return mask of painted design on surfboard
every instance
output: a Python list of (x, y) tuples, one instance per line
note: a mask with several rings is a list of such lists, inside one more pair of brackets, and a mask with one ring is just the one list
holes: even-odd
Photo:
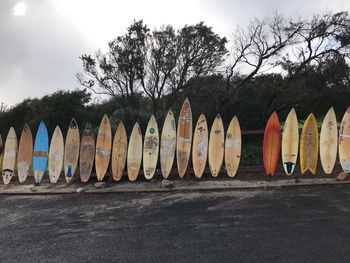
[(75, 173), (79, 157), (80, 139), (79, 130), (78, 125), (75, 119), (73, 118), (70, 123), (66, 138), (64, 156), (64, 170), (66, 182), (70, 182)]
[(36, 185), (39, 185), (42, 180), (43, 177), (46, 169), (48, 159), (49, 141), (48, 136), (48, 132), (45, 123), (41, 121), (37, 132), (34, 145), (33, 160), (33, 164), (34, 180)]
[(51, 140), (49, 151), (48, 165), (49, 167), (49, 178), (51, 183), (57, 183), (58, 180), (62, 170), (63, 164), (64, 146), (64, 142), (62, 132), (59, 126), (56, 126), (52, 137)]
[(207, 163), (208, 147), (208, 130), (206, 118), (204, 114), (201, 114), (198, 119), (195, 128), (193, 139), (192, 155), (193, 171), (195, 175), (197, 178), (201, 178), (202, 175), (205, 169), (206, 161)]
[(80, 178), (82, 182), (87, 182), (89, 179), (93, 168), (95, 153), (95, 141), (93, 132), (92, 127), (90, 123), (86, 123), (83, 133), (80, 150), (79, 166), (80, 172)]
[(205, 118), (198, 123), (197, 130), (198, 130), (200, 135), (199, 138), (198, 144), (196, 150), (197, 148), (198, 161), (199, 159), (200, 163), (203, 163), (204, 160), (206, 160), (206, 140), (204, 137), (204, 133), (207, 131), (206, 124)]
[(218, 114), (215, 119), (212, 125), (210, 133), (208, 149), (208, 156), (209, 166), (211, 174), (213, 177), (217, 177), (220, 173), (224, 156), (224, 129), (222, 120), (220, 115)]
[(172, 110), (170, 109), (167, 114), (166, 118), (164, 122), (161, 136), (160, 157), (160, 161), (162, 174), (164, 179), (168, 178), (169, 175), (172, 168), (174, 159), (175, 158), (176, 138), (176, 125), (174, 116)]
[(143, 162), (144, 175), (146, 179), (152, 179), (156, 170), (156, 166), (157, 164), (159, 147), (158, 128), (156, 120), (154, 116), (152, 115), (148, 123), (147, 127), (147, 131), (144, 139)]
[(321, 127), (319, 148), (320, 154), (320, 158), (321, 164), (323, 169), (326, 174), (331, 174), (334, 168), (336, 162), (338, 142), (338, 135), (336, 117), (335, 112), (332, 106), (327, 113), (324, 119)]
[(14, 174), (15, 167), (16, 163), (17, 147), (18, 147), (17, 142), (17, 138), (16, 133), (13, 127), (11, 127), (8, 132), (5, 143), (3, 160), (2, 169), (3, 180), (4, 184), (9, 184)]
[(284, 167), (288, 174), (291, 174), (294, 169), (296, 164), (292, 162), (284, 162)]
[(341, 160), (340, 161), (341, 165), (343, 170), (345, 171), (349, 171), (350, 173), (350, 160), (347, 160), (343, 159)]

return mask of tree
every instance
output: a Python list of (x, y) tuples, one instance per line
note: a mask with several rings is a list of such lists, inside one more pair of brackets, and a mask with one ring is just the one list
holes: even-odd
[(171, 25), (164, 26), (151, 32), (142, 20), (134, 21), (128, 29), (126, 34), (118, 37), (109, 43), (109, 49), (107, 53), (98, 52), (93, 56), (84, 54), (80, 58), (83, 64), (83, 72), (76, 75), (79, 83), (98, 94), (106, 94), (115, 98), (121, 97), (122, 105), (126, 112), (131, 113), (136, 119), (140, 116), (141, 106), (136, 99), (138, 94), (146, 95), (151, 99), (153, 115), (162, 116), (173, 103), (180, 91), (184, 89), (190, 80), (199, 76), (203, 76), (214, 73), (223, 60), (227, 51), (225, 47), (226, 38), (221, 38), (202, 22), (195, 25), (186, 26), (176, 32)]
[[(290, 82), (297, 78), (304, 68), (306, 68), (310, 65), (323, 63), (326, 59), (337, 59), (336, 56), (345, 57), (349, 57), (350, 31), (350, 18), (348, 12), (340, 12), (334, 14), (330, 13), (320, 16), (314, 16), (311, 20), (307, 19), (287, 19), (280, 16), (276, 15), (270, 19), (266, 18), (262, 20), (256, 19), (252, 21), (246, 30), (238, 29), (234, 35), (230, 62), (226, 69), (226, 86), (227, 94), (216, 99), (218, 106), (218, 110), (224, 113), (226, 109), (240, 100), (239, 95), (242, 89), (251, 81), (256, 77), (267, 72), (271, 72), (275, 67), (279, 67), (277, 71), (286, 73)], [(271, 90), (266, 107), (267, 117), (275, 108), (274, 101), (278, 96)], [(286, 89), (295, 85), (284, 85)]]
[(17, 135), (20, 136), (24, 123), (28, 123), (32, 130), (34, 136), (40, 121), (43, 120), (46, 124), (50, 135), (58, 124), (64, 134), (68, 126), (71, 118), (75, 117), (79, 123), (79, 125), (83, 125), (88, 120), (90, 121), (85, 107), (90, 100), (90, 94), (85, 91), (87, 90), (76, 90), (74, 91), (58, 91), (52, 94), (44, 96), (40, 99), (36, 98), (32, 99), (28, 98), (26, 99), (4, 112), (0, 112), (0, 131), (3, 136), (7, 134), (9, 127), (13, 126), (17, 132)]
[(329, 59), (340, 57), (349, 57), (350, 39), (350, 17), (348, 12), (340, 12), (335, 14), (329, 13), (322, 16), (319, 15), (315, 16), (310, 20), (305, 20), (297, 25), (297, 23), (291, 23), (289, 27), (285, 29), (288, 31), (295, 31), (296, 27), (298, 27), (298, 31), (295, 37), (295, 43), (292, 47), (291, 53), (286, 54), (280, 64), (288, 73), (291, 79), (295, 78), (304, 67), (311, 64), (320, 64)]

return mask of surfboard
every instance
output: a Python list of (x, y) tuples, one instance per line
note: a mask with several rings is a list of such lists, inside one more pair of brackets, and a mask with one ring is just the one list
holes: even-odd
[(63, 164), (64, 148), (64, 141), (62, 132), (59, 126), (56, 126), (56, 127), (52, 136), (49, 151), (48, 168), (49, 166), (49, 178), (51, 183), (57, 183), (57, 182), (62, 171)]
[(187, 169), (188, 164), (190, 155), (192, 139), (192, 115), (191, 106), (187, 97), (182, 106), (178, 122), (177, 138), (176, 155), (178, 171), (180, 178), (183, 178)]
[(307, 118), (303, 126), (300, 142), (300, 167), (302, 175), (309, 170), (315, 176), (317, 166), (318, 152), (318, 132), (317, 123), (315, 118), (312, 112)]
[(2, 168), (2, 172), (3, 180), (4, 184), (9, 184), (11, 180), (14, 175), (16, 161), (17, 149), (17, 138), (16, 133), (13, 127), (11, 127), (6, 138), (4, 150), (3, 164)]
[(20, 183), (24, 183), (29, 173), (32, 162), (33, 148), (33, 141), (32, 134), (30, 128), (27, 123), (26, 123), (23, 128), (20, 139), (19, 144), (18, 150), (17, 165), (17, 169), (19, 181)]
[(145, 178), (149, 180), (153, 177), (156, 170), (157, 163), (159, 150), (159, 135), (158, 126), (155, 117), (152, 115), (148, 123), (144, 139), (143, 156), (143, 169)]
[(215, 119), (212, 125), (210, 133), (209, 141), (208, 158), (210, 171), (213, 177), (217, 177), (220, 173), (224, 156), (224, 128), (222, 120), (220, 115), (218, 114)]
[(277, 113), (273, 112), (269, 118), (267, 124), (265, 128), (263, 143), (263, 159), (265, 172), (267, 176), (274, 176), (279, 158), (280, 146), (280, 125)]
[(112, 159), (111, 163), (112, 167), (112, 174), (113, 180), (117, 181), (121, 180), (125, 168), (127, 152), (127, 135), (125, 127), (122, 121), (120, 121), (117, 127), (114, 138), (112, 150)]
[(236, 174), (239, 166), (241, 154), (241, 144), (242, 146), (241, 137), (241, 131), (239, 122), (237, 117), (235, 116), (234, 116), (231, 121), (227, 130), (225, 142), (225, 166), (227, 173), (230, 177), (234, 177)]
[(96, 142), (95, 166), (96, 171), (96, 175), (98, 179), (98, 181), (102, 181), (107, 171), (109, 164), (111, 155), (112, 139), (112, 134), (110, 122), (108, 117), (105, 113), (103, 117), (104, 118), (102, 118)]
[(341, 166), (344, 172), (349, 173), (350, 171), (350, 107), (349, 107), (344, 114), (344, 115), (341, 122), (339, 132), (339, 157)]
[(34, 181), (35, 185), (39, 185), (43, 178), (45, 173), (48, 159), (49, 142), (48, 133), (45, 123), (41, 121), (38, 128), (35, 139), (33, 157), (33, 165)]
[(65, 178), (67, 183), (71, 182), (75, 173), (78, 161), (79, 155), (80, 139), (79, 128), (77, 123), (75, 119), (73, 118), (70, 123), (69, 126), (67, 133), (65, 144), (64, 159), (64, 168)]
[(88, 182), (89, 178), (90, 178), (94, 163), (95, 151), (95, 141), (92, 127), (90, 123), (88, 122), (85, 126), (82, 137), (81, 142), (80, 152), (79, 163), (80, 178), (82, 182)]
[(336, 161), (337, 153), (338, 135), (337, 126), (337, 122), (335, 112), (332, 106), (327, 113), (324, 119), (321, 127), (320, 138), (320, 158), (323, 169), (326, 174), (331, 174), (333, 170)]
[(131, 134), (128, 148), (127, 159), (127, 165), (128, 177), (130, 181), (135, 181), (138, 175), (140, 169), (142, 158), (142, 135), (140, 127), (138, 123), (135, 123)]
[(2, 166), (0, 166), (2, 170), (3, 157), (3, 153), (4, 147), (1, 134), (0, 135), (0, 164)]
[(204, 172), (207, 160), (208, 152), (208, 128), (206, 118), (204, 114), (200, 114), (195, 127), (193, 139), (192, 155), (193, 169), (194, 173), (197, 178), (201, 178), (203, 173)]
[(166, 116), (163, 126), (161, 138), (160, 155), (160, 161), (162, 174), (164, 179), (168, 178), (172, 168), (175, 155), (176, 139), (176, 125), (174, 116), (172, 110), (169, 110)]
[(298, 155), (299, 145), (299, 132), (297, 116), (294, 108), (293, 107), (287, 116), (284, 126), (282, 137), (282, 162), (284, 170), (287, 175), (292, 175), (296, 165)]

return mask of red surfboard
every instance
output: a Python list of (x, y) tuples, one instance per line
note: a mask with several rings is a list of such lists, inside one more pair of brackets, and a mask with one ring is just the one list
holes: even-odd
[(273, 112), (270, 117), (267, 123), (265, 130), (263, 144), (263, 160), (264, 164), (265, 172), (267, 176), (273, 176), (275, 173), (280, 154), (280, 125), (278, 117), (276, 112)]

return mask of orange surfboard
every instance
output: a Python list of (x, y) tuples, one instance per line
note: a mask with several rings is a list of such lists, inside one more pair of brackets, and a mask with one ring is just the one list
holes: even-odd
[(273, 112), (268, 121), (265, 130), (263, 144), (263, 159), (265, 171), (266, 175), (271, 176), (275, 174), (276, 169), (279, 158), (280, 146), (280, 125), (278, 117), (276, 112)]

